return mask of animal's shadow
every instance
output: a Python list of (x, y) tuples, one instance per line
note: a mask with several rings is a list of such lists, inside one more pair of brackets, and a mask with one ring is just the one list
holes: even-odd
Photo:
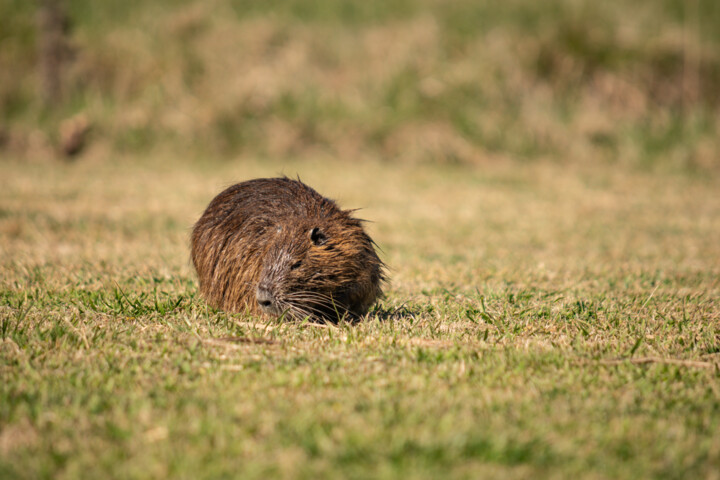
[(379, 321), (384, 322), (401, 320), (408, 317), (414, 317), (418, 316), (424, 312), (423, 308), (416, 306), (409, 306), (406, 304), (402, 304), (398, 306), (377, 306), (370, 311), (367, 315), (357, 320), (361, 321), (365, 318), (377, 318)]
[(369, 321), (376, 320), (380, 322), (388, 322), (400, 320), (409, 317), (416, 317), (425, 311), (421, 308), (413, 308), (403, 304), (399, 306), (376, 306), (367, 313), (361, 316), (351, 315), (347, 313), (339, 316), (315, 317), (310, 317), (300, 320), (299, 323), (305, 323), (316, 326), (331, 325), (337, 326), (341, 324), (356, 325)]

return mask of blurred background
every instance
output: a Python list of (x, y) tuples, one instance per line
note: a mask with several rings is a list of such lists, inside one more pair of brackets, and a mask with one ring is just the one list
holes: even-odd
[(0, 0), (0, 156), (26, 161), (139, 157), (145, 155), (224, 160), (243, 158), (335, 158), (348, 161), (377, 160), (408, 163), (477, 164), (502, 161), (607, 164), (664, 172), (717, 172), (720, 165), (720, 4), (717, 0), (548, 1), (405, 0), (359, 1), (353, 0), (122, 0)]

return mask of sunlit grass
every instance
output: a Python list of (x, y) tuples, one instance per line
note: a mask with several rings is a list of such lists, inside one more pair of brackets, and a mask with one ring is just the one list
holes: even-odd
[[(131, 159), (70, 165), (4, 164), (0, 222), (0, 474), (13, 478), (152, 477), (216, 478), (220, 476), (270, 477), (499, 477), (699, 478), (711, 476), (718, 465), (720, 317), (718, 302), (720, 209), (713, 180), (622, 172), (603, 167), (565, 169), (549, 163), (524, 168), (507, 163), (479, 168), (388, 165), (371, 161), (355, 167), (336, 161), (201, 163), (154, 157), (142, 164)], [(208, 308), (199, 296), (188, 253), (189, 228), (213, 195), (232, 181), (282, 173), (297, 175), (347, 208), (358, 207), (391, 270), (387, 294), (363, 323), (320, 326), (225, 314)]]
[[(249, 1), (67, 2), (73, 54), (67, 65), (65, 99), (52, 109), (37, 97), (35, 2), (0, 0), (0, 66), (0, 142), (0, 478), (715, 478), (720, 464), (720, 202), (718, 195), (720, 78), (720, 12), (713, 1), (503, 2), (404, 0), (377, 2), (295, 0)], [(358, 208), (391, 274), (386, 294), (362, 323), (330, 326), (229, 314), (209, 308), (199, 296), (188, 248), (190, 228), (216, 193), (238, 180), (284, 174), (299, 178), (347, 208)], [(69, 118), (84, 118), (90, 126), (85, 149), (68, 163), (58, 153), (59, 126)]]

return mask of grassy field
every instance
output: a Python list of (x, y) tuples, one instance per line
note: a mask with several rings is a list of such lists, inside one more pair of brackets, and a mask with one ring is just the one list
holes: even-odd
[(243, 0), (67, 1), (70, 30), (65, 63), (63, 100), (49, 109), (37, 94), (41, 82), (37, 75), (36, 1), (0, 0), (0, 76), (0, 146), (16, 157), (45, 157), (54, 153), (63, 124), (82, 117), (92, 129), (84, 155), (143, 154), (159, 150), (175, 154), (229, 158), (244, 157), (313, 158), (321, 153), (348, 160), (381, 158), (404, 163), (478, 164), (499, 159), (548, 160), (567, 163), (610, 164), (651, 171), (704, 172), (720, 170), (720, 6), (716, 0), (549, 1), (403, 0), (370, 1), (276, 0), (259, 2)]
[[(270, 0), (68, 1), (69, 37), (61, 100), (50, 106), (38, 96), (36, 1), (0, 0), (0, 478), (616, 478), (720, 479), (720, 92), (720, 9), (717, 0), (551, 1), (401, 0), (373, 1)], [(228, 314), (208, 308), (199, 296), (188, 248), (190, 228), (214, 195), (234, 181), (283, 174), (297, 176), (347, 208), (359, 208), (391, 274), (385, 297), (358, 325), (317, 326)], [(90, 128), (83, 148), (72, 159), (59, 153), (63, 130), (85, 122)]]
[[(371, 161), (356, 167), (332, 161), (222, 163), (209, 165), (156, 158), (148, 163), (2, 164), (4, 184), (0, 197), (0, 375), (0, 475), (4, 478), (216, 478), (220, 477), (475, 478), (580, 477), (589, 478), (717, 478), (720, 461), (720, 204), (716, 179), (623, 173), (602, 166), (585, 169), (544, 164), (522, 167), (512, 164), (476, 168), (445, 166), (400, 166)], [(224, 314), (207, 308), (199, 297), (188, 251), (189, 228), (211, 197), (230, 181), (282, 172), (300, 176), (347, 207), (360, 207), (392, 273), (386, 297), (362, 324), (321, 327)]]

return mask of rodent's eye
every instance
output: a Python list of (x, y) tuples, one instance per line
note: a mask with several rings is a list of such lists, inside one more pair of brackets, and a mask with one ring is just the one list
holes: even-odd
[(326, 235), (317, 227), (314, 228), (310, 230), (310, 238), (314, 245), (322, 245), (326, 243), (327, 239)]
[(297, 262), (290, 266), (290, 270), (294, 270), (300, 267), (302, 263), (302, 261), (297, 261)]

